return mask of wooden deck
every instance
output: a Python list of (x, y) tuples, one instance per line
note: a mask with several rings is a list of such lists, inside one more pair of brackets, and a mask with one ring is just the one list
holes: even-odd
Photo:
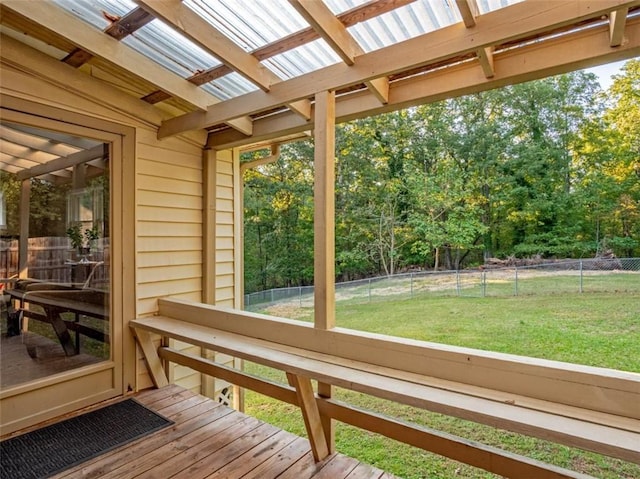
[(267, 479), (272, 478), (313, 479), (390, 479), (394, 477), (380, 470), (340, 454), (333, 454), (321, 463), (315, 464), (307, 440), (224, 406), (212, 400), (170, 384), (165, 388), (145, 391), (135, 396), (138, 401), (175, 422), (172, 426), (77, 466), (53, 477), (58, 478), (152, 478), (225, 479), (244, 478)]

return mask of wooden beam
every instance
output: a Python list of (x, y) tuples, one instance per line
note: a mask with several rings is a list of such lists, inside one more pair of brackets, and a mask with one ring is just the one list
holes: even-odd
[[(312, 26), (317, 33), (325, 40), (347, 65), (354, 65), (356, 57), (365, 53), (361, 47), (347, 30), (345, 26), (331, 11), (322, 0), (289, 0), (294, 7)], [(389, 81), (387, 76), (367, 81), (366, 85), (382, 104), (387, 103), (388, 99), (388, 87)]]
[(152, 340), (152, 335), (148, 332), (143, 330), (132, 328), (132, 330), (144, 355), (153, 382), (156, 387), (159, 388), (169, 385), (169, 382), (157, 349)]
[(240, 164), (240, 168), (241, 174), (248, 169), (263, 165), (272, 163), (276, 161), (280, 158), (280, 146), (275, 144), (275, 152), (272, 147), (272, 154), (268, 156), (262, 158)]
[(101, 144), (89, 150), (84, 150), (64, 157), (60, 157), (45, 163), (24, 170), (16, 175), (19, 180), (22, 180), (35, 177), (81, 164), (97, 158), (103, 158), (108, 156), (108, 150), (105, 146)]
[[(314, 131), (314, 284), (314, 325), (316, 329), (329, 330), (335, 328), (335, 92), (326, 92), (316, 93), (314, 117), (315, 122)], [(335, 450), (335, 427), (330, 417), (323, 415), (321, 419), (329, 451)], [(318, 382), (318, 392), (322, 397), (332, 398), (332, 385)]]
[(209, 304), (215, 304), (216, 260), (216, 203), (217, 181), (217, 159), (215, 150), (207, 149), (203, 149), (202, 159), (203, 165), (202, 171), (203, 199), (202, 226), (203, 230), (202, 241), (202, 297), (201, 302)]
[(617, 47), (621, 45), (623, 41), (627, 14), (628, 14), (628, 7), (627, 7), (612, 11), (609, 15), (610, 39), (610, 47)]
[(268, 91), (272, 84), (281, 80), (269, 70), (260, 64), (258, 59), (246, 52), (222, 32), (217, 29), (201, 16), (178, 0), (136, 0), (138, 4), (157, 18), (161, 19), (167, 24), (218, 58), (224, 63), (264, 91)]
[[(609, 25), (580, 31), (573, 34), (503, 52), (494, 57), (496, 75), (488, 80), (474, 62), (466, 62), (450, 68), (395, 82), (390, 85), (389, 104), (381, 106), (371, 93), (364, 92), (338, 97), (336, 105), (337, 122), (342, 122), (408, 107), (522, 82), (640, 56), (640, 18), (629, 19), (626, 28), (627, 42), (613, 50), (609, 45)], [(289, 113), (277, 115), (254, 121), (254, 133), (251, 139), (229, 130), (209, 134), (208, 146), (214, 148), (228, 148), (247, 145), (259, 142), (272, 141), (284, 135), (294, 135), (307, 130), (312, 126)]]
[(294, 387), (296, 391), (298, 403), (301, 409), (302, 414), (307, 434), (311, 447), (313, 456), (316, 462), (320, 462), (330, 454), (327, 442), (323, 428), (311, 381), (309, 378), (291, 373), (287, 373), (286, 375), (290, 385)]
[[(141, 8), (136, 8), (114, 22), (103, 31), (117, 40), (121, 40), (134, 32), (146, 24), (154, 18)], [(78, 68), (93, 58), (93, 55), (81, 48), (77, 48), (67, 55), (62, 61), (76, 68)]]
[(483, 28), (471, 29), (462, 34), (458, 25), (443, 28), (360, 56), (355, 65), (336, 64), (274, 85), (269, 93), (260, 91), (249, 93), (210, 107), (204, 116), (184, 115), (165, 121), (159, 131), (159, 137), (171, 136), (194, 126), (206, 128), (236, 117), (268, 110), (296, 100), (310, 97), (319, 91), (336, 90), (377, 78), (441, 61), (490, 46), (512, 41), (609, 13), (613, 7), (621, 8), (639, 4), (639, 0), (612, 0), (606, 3), (599, 0), (569, 0), (561, 2), (540, 2), (528, 0), (481, 16)]
[(158, 354), (161, 359), (183, 365), (201, 373), (218, 378), (243, 388), (247, 388), (262, 394), (293, 405), (298, 406), (297, 394), (293, 388), (284, 386), (274, 382), (216, 363), (212, 359), (208, 359), (196, 356), (167, 347), (162, 347), (158, 349)]
[(462, 17), (462, 19), (466, 27), (469, 28), (476, 26), (476, 17), (478, 16), (479, 12), (478, 6), (476, 0), (456, 0), (456, 3)]
[[(347, 27), (357, 24), (388, 12), (405, 5), (415, 2), (417, 0), (372, 0), (368, 2), (338, 15), (338, 19)], [(308, 43), (320, 38), (319, 34), (313, 28), (309, 28), (296, 32), (279, 40), (266, 45), (251, 52), (258, 60), (264, 60), (279, 54)], [(190, 78), (192, 82), (199, 85), (203, 84), (230, 73), (232, 70), (225, 65), (221, 65), (197, 74)]]
[(353, 65), (355, 61), (355, 57), (364, 53), (361, 47), (346, 29), (344, 25), (331, 11), (322, 0), (289, 0), (289, 2), (300, 14), (329, 45), (347, 65)]
[(288, 103), (287, 105), (289, 109), (300, 116), (306, 120), (311, 120), (311, 114), (312, 110), (311, 101), (307, 99), (304, 99), (293, 102)]
[(333, 417), (337, 420), (402, 442), (494, 473), (500, 476), (509, 477), (558, 479), (593, 479), (593, 477), (526, 457), (430, 428), (410, 424), (389, 418), (332, 400), (318, 400), (318, 406), (322, 412)]
[(493, 53), (494, 51), (493, 47), (486, 47), (478, 50), (477, 54), (481, 67), (486, 78), (490, 78), (494, 77), (495, 73), (494, 66), (494, 57)]
[(93, 55), (81, 48), (76, 48), (61, 60), (63, 62), (75, 68), (78, 68), (93, 58)]
[(314, 144), (314, 295), (315, 327), (322, 329), (332, 329), (335, 325), (335, 167), (335, 92), (321, 92), (316, 95), (315, 109)]
[(151, 60), (115, 39), (99, 31), (50, 2), (27, 2), (20, 0), (4, 0), (2, 5), (15, 13), (24, 17), (44, 28), (59, 35), (82, 49), (106, 60), (155, 85), (160, 89), (187, 102), (200, 110), (204, 110), (218, 101), (214, 96), (183, 79)]

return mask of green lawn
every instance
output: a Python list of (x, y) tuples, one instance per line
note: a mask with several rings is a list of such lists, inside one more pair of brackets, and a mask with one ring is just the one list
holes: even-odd
[[(423, 296), (419, 298), (362, 304), (337, 303), (337, 324), (341, 327), (489, 350), (640, 372), (640, 293), (618, 293), (566, 294), (496, 298), (452, 298)], [(342, 400), (395, 417), (431, 427), (599, 477), (614, 479), (640, 477), (640, 466), (484, 426), (376, 399), (348, 391), (338, 389), (336, 396)], [(405, 478), (444, 478), (453, 477), (480, 478), (495, 477), (490, 474), (340, 423), (337, 428), (337, 449), (343, 453)], [(306, 435), (298, 408), (247, 391), (246, 408), (247, 413), (300, 435)], [(309, 321), (312, 316), (312, 309), (282, 304), (267, 309), (264, 313)], [(286, 382), (280, 373), (254, 364), (246, 364), (249, 372)]]

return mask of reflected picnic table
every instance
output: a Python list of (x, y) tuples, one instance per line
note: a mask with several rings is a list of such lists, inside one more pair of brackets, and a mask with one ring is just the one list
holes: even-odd
[[(86, 326), (80, 323), (80, 316), (86, 316), (103, 320), (108, 320), (109, 316), (108, 309), (109, 293), (105, 291), (85, 288), (81, 289), (56, 283), (42, 283), (22, 280), (16, 282), (14, 288), (6, 290), (10, 297), (18, 301), (21, 310), (24, 316), (42, 321), (51, 324), (56, 335), (66, 355), (71, 356), (79, 353), (80, 346), (79, 335), (81, 334), (103, 342), (109, 342), (108, 334)], [(27, 304), (42, 307), (44, 314), (26, 308)], [(64, 318), (64, 313), (72, 313), (75, 321), (69, 321)], [(74, 345), (69, 329), (75, 331), (76, 340)]]

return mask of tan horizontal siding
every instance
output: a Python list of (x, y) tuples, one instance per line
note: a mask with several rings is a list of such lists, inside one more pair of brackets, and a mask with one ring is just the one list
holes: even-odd
[(184, 279), (191, 279), (201, 274), (201, 266), (196, 264), (192, 264), (190, 265), (180, 265), (144, 268), (139, 268), (138, 273), (138, 282), (141, 284), (145, 283), (148, 284), (156, 282), (160, 276), (165, 281), (172, 281)]
[(138, 255), (138, 268), (159, 267), (178, 265), (202, 265), (202, 251), (178, 251), (168, 255), (164, 252), (140, 252)]
[(225, 237), (218, 237), (216, 240), (216, 249), (225, 250), (223, 249), (233, 250), (234, 248), (234, 242), (233, 238)]
[(233, 176), (228, 174), (219, 174), (217, 177), (217, 185), (220, 186), (224, 186), (233, 188)]
[(233, 225), (234, 223), (233, 212), (223, 211), (218, 210), (216, 213), (217, 224), (220, 225)]
[(193, 278), (168, 281), (157, 281), (153, 283), (142, 283), (138, 285), (138, 298), (145, 299), (156, 298), (166, 296), (173, 296), (184, 295), (193, 300), (199, 300), (196, 296), (201, 294), (201, 278), (197, 277)]
[(217, 187), (217, 198), (222, 199), (234, 200), (233, 199), (233, 188), (225, 186), (221, 186), (219, 184)]
[(178, 208), (183, 208), (197, 210), (202, 210), (202, 198), (194, 195), (180, 195), (169, 192), (161, 192), (150, 190), (146, 190), (138, 189), (138, 206), (153, 206), (161, 208), (167, 207)]
[[(216, 266), (218, 275), (233, 274), (234, 272), (233, 266), (234, 266), (232, 261), (222, 261), (216, 264)], [(226, 253), (232, 256), (233, 252), (217, 252), (217, 255), (225, 253)]]
[(234, 235), (234, 230), (233, 225), (223, 224), (218, 224), (217, 229), (217, 236), (220, 237), (233, 237)]
[(178, 251), (201, 250), (201, 243), (202, 241), (200, 237), (188, 237), (184, 238), (180, 237), (143, 237), (138, 239), (138, 251), (152, 252), (153, 251), (160, 251), (169, 252)]
[(178, 177), (184, 181), (199, 182), (201, 177), (201, 168), (187, 167), (182, 165), (161, 163), (153, 160), (142, 158), (138, 163), (138, 174), (147, 175), (156, 177), (173, 178)]
[(182, 195), (202, 197), (202, 184), (191, 181), (185, 181), (180, 178), (168, 178), (145, 175), (138, 175), (138, 188), (142, 190), (164, 192), (170, 192), (175, 195)]
[(138, 218), (139, 221), (159, 221), (171, 223), (199, 223), (202, 219), (202, 212), (196, 209), (174, 208), (166, 207), (160, 208), (153, 206), (140, 206), (137, 208)]
[(138, 222), (138, 228), (139, 236), (144, 237), (170, 237), (174, 238), (191, 237), (202, 237), (202, 224), (199, 222), (180, 222), (142, 221)]

